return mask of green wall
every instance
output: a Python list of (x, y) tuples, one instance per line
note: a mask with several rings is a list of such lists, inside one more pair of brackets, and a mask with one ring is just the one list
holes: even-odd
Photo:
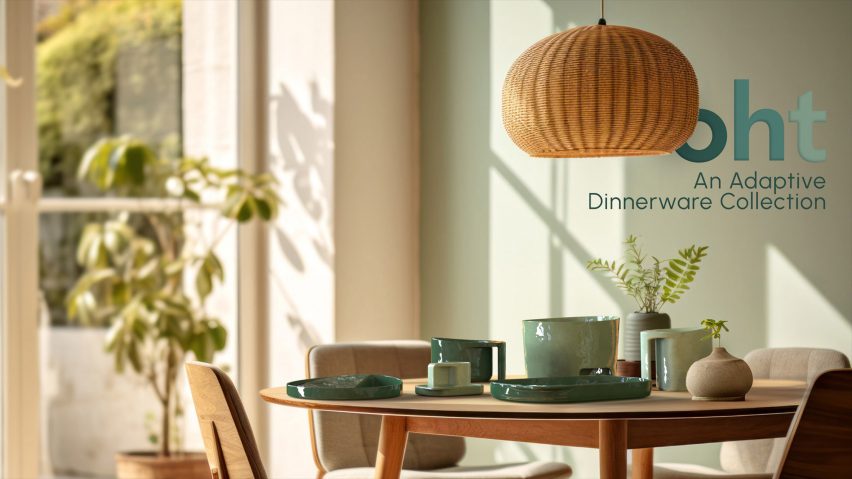
[[(421, 336), (488, 337), (509, 340), (509, 372), (524, 374), (519, 320), (534, 317), (607, 313), (625, 315), (632, 310), (631, 302), (604, 280), (583, 270), (587, 258), (619, 256), (622, 238), (631, 233), (640, 235), (650, 252), (666, 257), (692, 243), (709, 244), (711, 253), (691, 292), (668, 310), (675, 326), (696, 325), (705, 316), (729, 320), (733, 330), (724, 343), (738, 356), (758, 347), (804, 346), (833, 348), (852, 354), (852, 220), (852, 136), (852, 60), (847, 49), (852, 42), (852, 3), (824, 1), (608, 1), (606, 14), (610, 24), (626, 24), (656, 33), (675, 43), (692, 62), (699, 79), (701, 106), (719, 114), (728, 125), (728, 147), (711, 163), (693, 164), (673, 155), (659, 157), (553, 160), (527, 158), (504, 134), (500, 115), (500, 87), (511, 62), (536, 39), (571, 26), (597, 22), (597, 1), (457, 1), (429, 0), (421, 2)], [(754, 173), (820, 175), (827, 178), (827, 211), (767, 212), (713, 210), (704, 212), (592, 211), (586, 206), (589, 191), (621, 195), (692, 195), (695, 176)], [(751, 161), (733, 162), (733, 81), (739, 77), (751, 80), (751, 111), (764, 107), (778, 110), (785, 119), (801, 94), (812, 90), (815, 109), (828, 111), (828, 122), (815, 126), (815, 146), (829, 150), (826, 163), (809, 163), (798, 158), (795, 123), (785, 123), (785, 161), (768, 162), (767, 130), (760, 124), (751, 130)], [(486, 441), (469, 441), (468, 464), (536, 458), (570, 461), (579, 477), (595, 477), (598, 463), (594, 451)], [(718, 466), (718, 445), (666, 448), (657, 454), (657, 461), (696, 462)], [(702, 148), (710, 138), (701, 126), (689, 143)]]

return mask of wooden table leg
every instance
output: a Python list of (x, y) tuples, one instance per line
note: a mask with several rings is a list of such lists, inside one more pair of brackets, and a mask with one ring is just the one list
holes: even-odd
[(599, 420), (599, 433), (600, 475), (600, 479), (626, 479), (627, 469), (627, 424), (626, 420)]
[(632, 465), (632, 479), (653, 479), (653, 458), (654, 448), (645, 448), (643, 449), (632, 449), (632, 456), (633, 460)]
[(382, 416), (382, 421), (377, 453), (375, 473), (375, 479), (398, 479), (402, 470), (404, 454), (407, 442), (408, 432), (406, 426), (406, 418), (399, 416), (386, 416)]

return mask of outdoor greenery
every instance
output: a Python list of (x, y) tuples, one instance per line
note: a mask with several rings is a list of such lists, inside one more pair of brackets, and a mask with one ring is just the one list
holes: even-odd
[[(134, 223), (126, 212), (110, 216), (106, 221), (86, 224), (75, 258), (85, 271), (67, 295), (67, 315), (80, 323), (109, 326), (105, 348), (114, 358), (116, 371), (122, 372), (128, 367), (148, 380), (162, 407), (159, 433), (150, 438), (159, 443), (161, 454), (168, 455), (172, 452), (173, 419), (182, 414), (175, 381), (189, 353), (201, 361), (209, 362), (226, 345), (227, 333), (220, 320), (205, 302), (226, 274), (215, 252), (218, 242), (235, 223), (256, 219), (268, 221), (276, 217), (280, 201), (274, 189), (276, 182), (270, 174), (250, 175), (238, 169), (222, 169), (212, 166), (206, 159), (182, 158), (176, 161), (160, 157), (146, 143), (127, 137), (101, 139), (86, 152), (79, 168), (79, 178), (104, 192), (123, 197), (157, 197), (171, 200), (174, 204), (162, 212), (144, 213)], [(213, 238), (203, 234), (184, 234), (189, 227), (202, 232), (198, 211), (187, 213), (187, 207), (202, 205), (202, 198), (219, 203), (218, 218), (224, 225)]]
[(587, 270), (606, 273), (619, 288), (636, 301), (640, 312), (659, 312), (663, 305), (677, 302), (689, 288), (700, 268), (699, 264), (707, 254), (707, 246), (692, 246), (678, 251), (678, 257), (670, 259), (663, 259), (645, 254), (639, 244), (636, 236), (630, 235), (624, 242), (626, 259), (621, 263), (614, 260), (593, 259), (587, 262)]
[(727, 320), (716, 320), (707, 318), (701, 321), (701, 326), (710, 333), (701, 339), (718, 339), (717, 347), (721, 347), (721, 334), (723, 330), (729, 333), (730, 329), (726, 326)]
[[(79, 182), (76, 173), (85, 150), (100, 138), (126, 134), (142, 139), (162, 157), (178, 158), (181, 154), (182, 0), (137, 0), (127, 1), (65, 0), (56, 8), (41, 13), (37, 27), (36, 74), (37, 118), (40, 172), (43, 178), (45, 196), (99, 196), (105, 193), (85, 182)], [(74, 259), (74, 253), (86, 223), (104, 218), (101, 213), (77, 213), (73, 214), (47, 214), (40, 217), (41, 238), (40, 253), (40, 287), (44, 294), (53, 324), (65, 324), (64, 297), (69, 287), (82, 272)], [(143, 229), (142, 235), (153, 233)]]
[(37, 109), (40, 168), (47, 188), (62, 188), (64, 194), (95, 193), (76, 181), (75, 173), (84, 150), (102, 136), (131, 133), (157, 147), (178, 151), (180, 126), (181, 46), (181, 0), (92, 1), (78, 0), (66, 3), (59, 13), (42, 21), (38, 28), (41, 38), (37, 51)]

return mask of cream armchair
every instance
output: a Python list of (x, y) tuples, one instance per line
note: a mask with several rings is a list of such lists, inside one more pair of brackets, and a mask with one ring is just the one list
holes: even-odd
[[(654, 479), (770, 479), (780, 463), (787, 443), (787, 438), (757, 440), (723, 443), (720, 454), (722, 471), (697, 465), (685, 464), (656, 464), (654, 468)], [(844, 354), (837, 351), (826, 349), (796, 348), (768, 348), (753, 351), (746, 355), (744, 359), (750, 367), (756, 379), (788, 379), (806, 381), (810, 384), (824, 371), (840, 368), (849, 368), (850, 364), (849, 360)]]

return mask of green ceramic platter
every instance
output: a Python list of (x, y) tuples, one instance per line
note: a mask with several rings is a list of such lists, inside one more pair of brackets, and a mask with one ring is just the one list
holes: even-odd
[(471, 384), (462, 386), (442, 387), (430, 387), (426, 384), (415, 386), (415, 394), (423, 396), (448, 397), (459, 396), (479, 395), (483, 393), (484, 389), (482, 384)]
[(644, 398), (650, 395), (651, 385), (649, 380), (640, 378), (608, 376), (584, 376), (541, 378), (515, 379), (492, 382), (490, 386), (491, 393), (494, 398), (507, 401), (539, 403), (566, 403), (600, 401), (632, 399)]
[(393, 398), (401, 394), (402, 382), (399, 378), (383, 375), (373, 375), (361, 374), (359, 375), (347, 375), (301, 380), (291, 382), (286, 385), (288, 396), (299, 399), (334, 400), (367, 400)]

